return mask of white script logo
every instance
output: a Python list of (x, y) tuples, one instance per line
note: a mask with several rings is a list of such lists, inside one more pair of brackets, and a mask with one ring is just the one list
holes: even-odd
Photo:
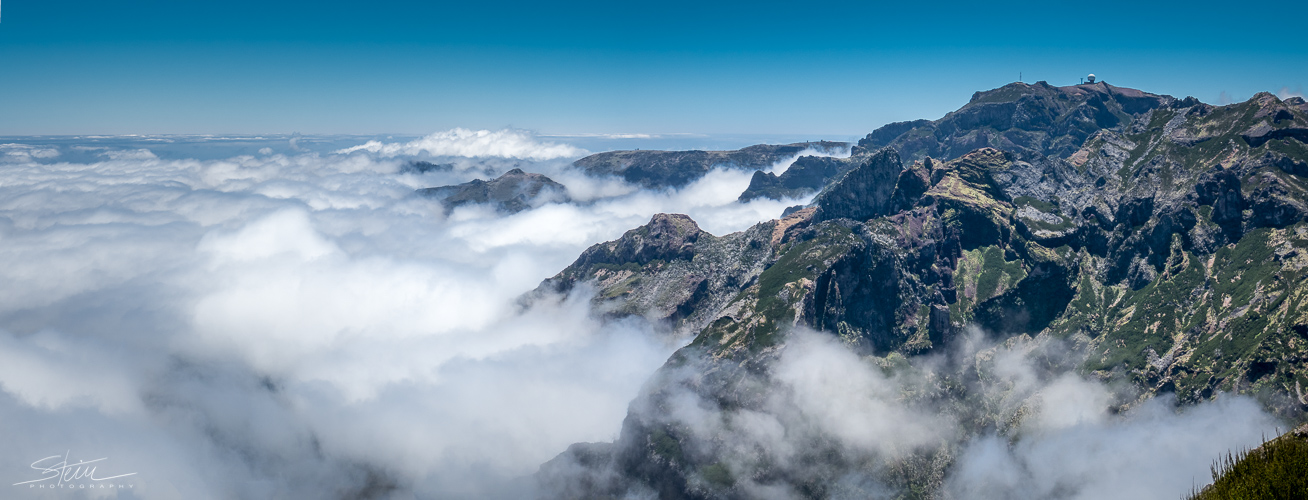
[(43, 458), (32, 463), (30, 467), (42, 476), (31, 480), (14, 483), (13, 486), (27, 485), (32, 488), (129, 488), (133, 486), (103, 482), (135, 475), (135, 472), (122, 474), (97, 476), (97, 467), (102, 466), (107, 457), (90, 460), (80, 460), (75, 463), (69, 461), (70, 452), (66, 452), (63, 456), (56, 455)]

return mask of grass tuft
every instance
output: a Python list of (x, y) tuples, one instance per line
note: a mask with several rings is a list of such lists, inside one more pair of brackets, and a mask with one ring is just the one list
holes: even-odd
[(1308, 432), (1301, 433), (1305, 428), (1301, 427), (1299, 431), (1289, 433), (1264, 444), (1256, 449), (1220, 457), (1211, 468), (1215, 483), (1189, 495), (1188, 500), (1210, 500), (1227, 499), (1260, 500), (1301, 499), (1308, 498)]

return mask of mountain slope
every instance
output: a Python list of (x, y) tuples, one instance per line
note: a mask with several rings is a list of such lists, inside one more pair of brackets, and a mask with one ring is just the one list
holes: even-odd
[[(1301, 305), (1308, 293), (1308, 146), (1302, 133), (1308, 120), (1303, 101), (1259, 94), (1247, 102), (1220, 107), (1098, 84), (1063, 88), (1015, 84), (976, 96), (969, 105), (937, 122), (912, 122), (864, 140), (809, 208), (722, 239), (757, 242), (720, 248), (714, 259), (727, 279), (695, 299), (678, 301), (681, 328), (698, 334), (670, 360), (633, 404), (617, 443), (577, 446), (541, 469), (549, 488), (600, 497), (644, 491), (666, 498), (745, 498), (772, 487), (814, 499), (833, 495), (834, 478), (860, 473), (911, 498), (936, 498), (956, 445), (912, 443), (898, 452), (850, 450), (829, 434), (815, 433), (780, 370), (808, 330), (818, 331), (891, 372), (926, 370), (932, 353), (945, 353), (950, 360), (913, 399), (957, 417), (967, 432), (1002, 431), (1021, 422), (1028, 399), (997, 407), (971, 403), (975, 393), (960, 389), (990, 383), (980, 368), (993, 354), (963, 350), (968, 325), (977, 325), (1009, 346), (1068, 345), (1070, 363), (1101, 379), (1129, 382), (1134, 389), (1114, 402), (1124, 409), (1163, 392), (1193, 403), (1225, 390), (1258, 395), (1270, 409), (1295, 420), (1308, 408), (1308, 316)], [(769, 449), (744, 450), (732, 444), (739, 427), (704, 433), (685, 408), (708, 408), (725, 421), (766, 417), (814, 452), (803, 469)], [(599, 297), (613, 297), (616, 284), (604, 281), (581, 260), (564, 274), (596, 285)], [(636, 315), (646, 304), (659, 308), (658, 293), (638, 293), (612, 310)], [(669, 271), (619, 257), (637, 279), (661, 282)], [(959, 134), (977, 115), (994, 118), (1007, 129), (990, 125)], [(953, 153), (979, 136), (998, 146)], [(695, 262), (697, 242), (676, 258)]]

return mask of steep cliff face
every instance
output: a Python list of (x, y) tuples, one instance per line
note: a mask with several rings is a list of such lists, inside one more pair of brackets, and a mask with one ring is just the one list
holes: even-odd
[[(576, 446), (541, 469), (549, 490), (603, 498), (640, 490), (666, 498), (745, 498), (768, 486), (815, 499), (832, 495), (837, 478), (864, 473), (919, 498), (937, 497), (954, 452), (949, 440), (874, 452), (839, 446), (837, 436), (814, 432), (782, 362), (797, 349), (804, 331), (816, 331), (890, 371), (922, 365), (925, 355), (961, 348), (964, 330), (974, 324), (1014, 349), (1052, 339), (1070, 347), (1069, 361), (1086, 374), (1129, 382), (1135, 390), (1119, 402), (1127, 407), (1162, 393), (1174, 393), (1182, 403), (1210, 399), (1218, 390), (1258, 394), (1271, 410), (1299, 419), (1308, 407), (1308, 317), (1302, 303), (1308, 296), (1308, 146), (1298, 132), (1308, 121), (1302, 102), (1261, 94), (1244, 103), (1218, 107), (1102, 85), (1066, 87), (1012, 85), (976, 96), (967, 107), (936, 122), (915, 122), (868, 136), (848, 162), (853, 166), (826, 185), (811, 207), (722, 239), (699, 237), (672, 260), (703, 265), (722, 276), (693, 301), (660, 291), (682, 285), (652, 285), (623, 295), (621, 281), (607, 282), (586, 255), (552, 282), (595, 283), (600, 297), (621, 297), (612, 311), (669, 310), (662, 301), (684, 307), (678, 325), (697, 336), (671, 359), (633, 404), (617, 443)], [(1024, 418), (1025, 396), (1006, 406), (971, 405), (967, 388), (991, 381), (982, 368), (993, 353), (965, 350), (910, 393), (925, 405), (955, 415), (966, 432), (1001, 431)], [(742, 450), (732, 425), (707, 433), (686, 408), (710, 408), (724, 421), (764, 417), (784, 436), (803, 436), (805, 468), (771, 448)], [(691, 273), (651, 265), (614, 249), (631, 247), (622, 240), (587, 250), (623, 261), (639, 279), (671, 284)], [(983, 118), (1008, 128), (985, 127), (986, 142), (999, 144), (953, 155), (958, 130)], [(929, 141), (910, 134), (927, 129), (952, 131)], [(940, 159), (895, 150), (897, 145), (911, 151), (944, 153)], [(891, 146), (868, 150), (883, 139)]]

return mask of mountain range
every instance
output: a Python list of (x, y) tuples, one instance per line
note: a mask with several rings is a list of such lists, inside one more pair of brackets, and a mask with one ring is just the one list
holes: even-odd
[[(693, 339), (656, 374), (633, 403), (616, 442), (577, 444), (542, 467), (537, 479), (557, 498), (620, 498), (634, 491), (663, 498), (749, 498), (773, 486), (811, 499), (838, 496), (834, 479), (860, 469), (906, 498), (946, 498), (941, 479), (959, 454), (957, 440), (889, 454), (853, 452), (804, 427), (803, 409), (785, 405), (777, 368), (802, 331), (822, 334), (888, 372), (947, 356), (954, 360), (908, 399), (953, 416), (968, 433), (1004, 432), (1029, 415), (1035, 396), (1018, 396), (1015, 404), (989, 405), (965, 387), (986, 385), (986, 351), (963, 347), (976, 334), (1005, 346), (1065, 345), (1056, 363), (1097, 380), (1130, 386), (1111, 403), (1117, 413), (1164, 394), (1185, 405), (1209, 400), (1224, 392), (1252, 395), (1284, 420), (1302, 422), (1308, 408), (1308, 190), (1308, 102), (1261, 93), (1244, 102), (1220, 106), (1101, 83), (1057, 87), (1039, 81), (975, 93), (967, 105), (938, 119), (884, 125), (852, 145), (834, 143), (755, 146), (732, 152), (617, 151), (588, 156), (574, 165), (592, 175), (612, 175), (649, 188), (686, 186), (717, 164), (757, 170), (741, 200), (813, 197), (811, 203), (741, 232), (715, 237), (684, 215), (660, 214), (616, 240), (595, 245), (528, 297), (531, 301), (555, 293), (593, 293), (593, 304), (608, 317), (645, 316)], [(764, 448), (743, 449), (727, 437), (740, 429), (699, 433), (679, 408), (686, 397), (732, 421), (760, 413), (773, 416), (787, 436), (803, 436), (802, 468)], [(779, 176), (764, 170), (778, 159), (808, 149), (827, 151), (849, 146), (849, 156), (801, 156)]]

